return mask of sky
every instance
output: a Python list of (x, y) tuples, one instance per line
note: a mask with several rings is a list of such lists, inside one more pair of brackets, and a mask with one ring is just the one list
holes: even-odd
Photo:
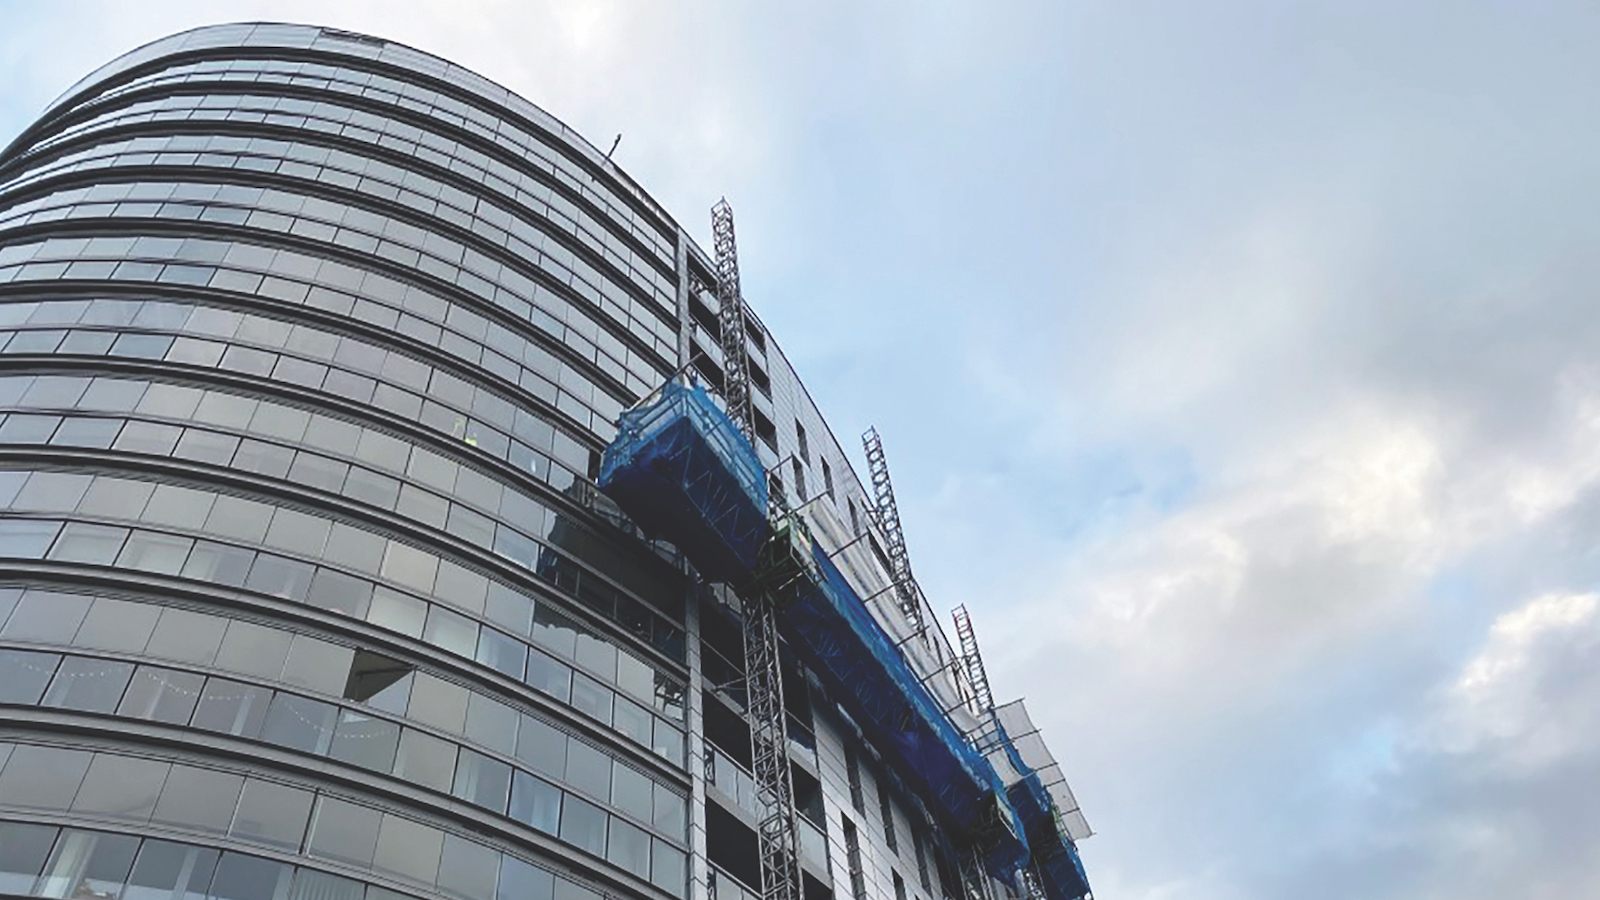
[(972, 609), (997, 696), (1025, 696), (1097, 832), (1081, 849), (1099, 900), (1464, 900), (1600, 898), (1600, 362), (1600, 119), (1600, 9), (1590, 2), (1458, 0), (1023, 0), (802, 3), (496, 0), (348, 2), (0, 2), (0, 141), (8, 141), (59, 92), (113, 55), (180, 28), (231, 20), (307, 21), (378, 34), (449, 58), (519, 91), (604, 147), (622, 133), (615, 159), (709, 246), (709, 206), (725, 195), (737, 210), (744, 293), (793, 361), (847, 449), (870, 423), (882, 431), (917, 576), (936, 609)]

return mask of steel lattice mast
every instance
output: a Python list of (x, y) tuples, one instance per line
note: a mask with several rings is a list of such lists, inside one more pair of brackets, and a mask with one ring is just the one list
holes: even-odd
[[(763, 900), (800, 900), (796, 815), (791, 774), (787, 754), (786, 715), (781, 674), (775, 600), (768, 585), (762, 585), (758, 575), (757, 586), (742, 593), (747, 693), (751, 724), (753, 769), (762, 815), (758, 828)], [(740, 284), (732, 210), (725, 198), (712, 208), (721, 344), (724, 360), (723, 394), (729, 416), (751, 442), (755, 443), (753, 406), (745, 340), (745, 315)]]
[(740, 285), (732, 207), (723, 199), (712, 208), (713, 239), (717, 272), (717, 293), (719, 304), (720, 343), (723, 355), (723, 393), (728, 415), (754, 443), (753, 411), (747, 351), (745, 343), (745, 314)]
[[(991, 690), (970, 614), (964, 605), (957, 606), (952, 614), (960, 648), (959, 666), (971, 690), (974, 709), (981, 722), (969, 737), (980, 753), (986, 754), (997, 746), (1001, 739), (1001, 731)], [(1031, 863), (1021, 868), (1024, 888), (1030, 900), (1044, 900), (1045, 894), (1038, 874)]]
[(862, 440), (875, 497), (873, 516), (884, 536), (887, 545), (885, 551), (889, 559), (900, 610), (910, 623), (914, 634), (921, 634), (926, 627), (922, 609), (923, 603), (920, 590), (912, 574), (908, 554), (882, 442), (874, 426), (862, 435)]

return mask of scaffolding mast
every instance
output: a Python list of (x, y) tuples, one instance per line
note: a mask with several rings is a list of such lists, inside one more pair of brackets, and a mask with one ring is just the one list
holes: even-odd
[[(986, 754), (998, 745), (1001, 739), (1001, 732), (991, 690), (970, 614), (964, 604), (956, 607), (952, 614), (960, 648), (959, 667), (970, 689), (979, 724), (969, 738), (980, 753)], [(1044, 900), (1045, 894), (1041, 880), (1032, 862), (1022, 868), (1022, 885), (1029, 900)]]
[(723, 356), (723, 394), (729, 416), (754, 443), (753, 410), (745, 334), (745, 315), (741, 289), (732, 209), (724, 197), (712, 209), (713, 231), (719, 310), (720, 343)]
[(922, 609), (923, 602), (920, 590), (912, 574), (900, 519), (881, 438), (875, 427), (869, 427), (862, 440), (875, 497), (873, 516), (885, 536), (886, 546), (885, 551), (889, 559), (900, 611), (911, 625), (913, 634), (922, 634), (926, 627)]
[(970, 615), (963, 604), (957, 607), (952, 614), (959, 644), (959, 665), (973, 698), (974, 710), (980, 721), (975, 734), (969, 735), (979, 752), (985, 753), (992, 748), (998, 737), (994, 711), (995, 706)]
[[(784, 701), (776, 618), (776, 603), (770, 586), (759, 581), (742, 595), (748, 708), (750, 713), (753, 767), (761, 813), (758, 830), (763, 900), (800, 900), (796, 815), (791, 774), (788, 759)], [(729, 416), (754, 445), (754, 420), (745, 335), (745, 312), (740, 287), (732, 209), (725, 198), (712, 208), (721, 347), (724, 359), (723, 395)], [(782, 508), (781, 494), (772, 494), (775, 508)]]

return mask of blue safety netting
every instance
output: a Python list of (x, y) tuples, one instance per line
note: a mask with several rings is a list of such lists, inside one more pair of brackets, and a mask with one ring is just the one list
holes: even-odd
[(619, 504), (647, 535), (672, 541), (710, 582), (741, 582), (749, 577), (770, 530), (767, 513), (767, 487), (763, 468), (754, 448), (703, 388), (670, 381), (661, 389), (659, 399), (621, 414), (617, 437), (604, 453), (598, 487)]
[[(837, 568), (810, 538), (805, 538), (803, 572), (786, 587), (779, 615), (780, 632), (905, 778), (935, 800), (940, 819), (984, 850), (986, 870), (1008, 883), (1030, 857), (1024, 829), (993, 766), (957, 730)], [(742, 583), (754, 574), (760, 552), (773, 533), (768, 517), (765, 474), (755, 450), (702, 388), (669, 382), (657, 398), (621, 415), (617, 437), (604, 453), (599, 485), (647, 534), (674, 542), (708, 581)]]
[(945, 820), (985, 844), (986, 869), (1007, 882), (1029, 856), (1023, 830), (992, 765), (971, 747), (906, 663), (896, 647), (825, 553), (813, 542), (811, 550), (818, 579), (803, 579), (779, 612), (781, 627), (797, 654), (803, 658), (875, 745), (892, 757), (898, 771), (934, 798)]
[(1039, 873), (1048, 900), (1081, 900), (1089, 891), (1087, 878), (1074, 842), (1064, 832), (1054, 800), (1044, 786), (1037, 772), (1025, 763), (1002, 725), (996, 721), (1000, 742), (1012, 765), (1021, 777), (1007, 788), (1007, 793), (1024, 827), (1031, 857)]

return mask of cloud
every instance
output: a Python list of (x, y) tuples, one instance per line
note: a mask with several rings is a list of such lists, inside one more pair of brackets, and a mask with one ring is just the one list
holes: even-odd
[(1548, 768), (1574, 756), (1594, 752), (1600, 745), (1600, 715), (1588, 701), (1600, 681), (1600, 668), (1590, 664), (1600, 643), (1600, 622), (1595, 615), (1600, 594), (1542, 595), (1496, 618), (1483, 649), (1464, 666), (1456, 680), (1442, 694), (1439, 711), (1422, 745), (1457, 756), (1474, 755), (1513, 774)]

